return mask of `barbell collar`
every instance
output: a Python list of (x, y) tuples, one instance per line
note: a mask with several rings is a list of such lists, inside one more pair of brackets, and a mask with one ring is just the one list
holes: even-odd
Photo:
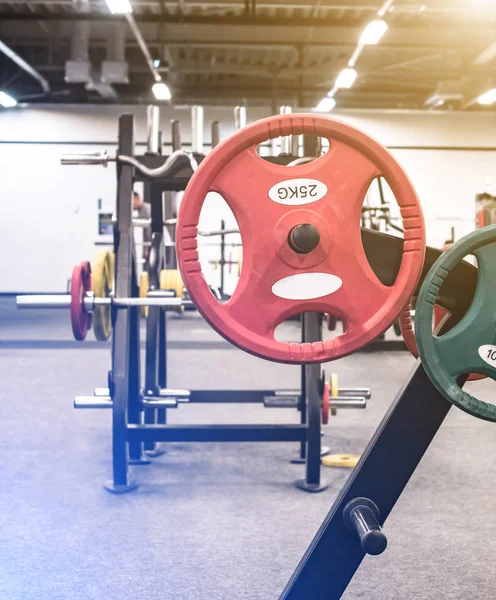
[(61, 165), (67, 166), (76, 165), (98, 165), (107, 166), (108, 162), (117, 160), (115, 156), (109, 156), (105, 150), (104, 152), (76, 154), (66, 154), (61, 156)]

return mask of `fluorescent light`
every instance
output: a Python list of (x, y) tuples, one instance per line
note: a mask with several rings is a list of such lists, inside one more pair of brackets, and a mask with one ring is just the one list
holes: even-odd
[(362, 33), (359, 40), (359, 45), (373, 45), (377, 44), (386, 32), (388, 30), (388, 26), (386, 22), (382, 20), (375, 20), (368, 23), (368, 24)]
[(317, 106), (315, 110), (319, 112), (330, 112), (335, 107), (336, 103), (335, 99), (331, 97), (327, 96), (322, 99)]
[(482, 105), (490, 105), (496, 102), (496, 88), (493, 88), (478, 97), (477, 102)]
[(162, 82), (156, 82), (152, 87), (152, 91), (154, 95), (157, 100), (170, 100), (172, 96), (171, 97), (171, 92), (169, 88), (166, 83)]
[(336, 80), (335, 85), (336, 89), (343, 88), (347, 88), (345, 89), (351, 88), (357, 77), (357, 73), (355, 69), (351, 68), (346, 68), (341, 71)]
[(108, 7), (112, 14), (128, 14), (133, 12), (130, 0), (105, 0)]
[(5, 108), (11, 108), (16, 106), (17, 105), (17, 101), (12, 97), (6, 93), (2, 91), (0, 91), (0, 106), (4, 107)]

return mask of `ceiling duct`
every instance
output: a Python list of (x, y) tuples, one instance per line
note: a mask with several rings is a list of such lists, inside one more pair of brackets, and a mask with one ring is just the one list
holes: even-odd
[[(92, 67), (89, 58), (90, 21), (83, 20), (74, 22), (73, 36), (71, 42), (71, 59), (66, 61), (65, 70), (65, 82), (72, 83), (86, 84), (92, 82)], [(86, 13), (90, 11), (89, 0), (73, 0), (74, 10), (80, 13)]]
[(125, 52), (126, 32), (124, 23), (116, 23), (113, 29), (113, 35), (108, 39), (107, 48), (107, 59), (101, 63), (101, 83), (112, 84), (125, 84), (129, 83), (128, 72), (128, 65), (125, 59)]
[[(103, 77), (103, 64), (102, 67), (102, 74), (95, 69), (90, 61), (89, 53), (90, 33), (91, 22), (88, 20), (82, 20), (74, 22), (73, 36), (71, 42), (71, 59), (65, 63), (65, 82), (75, 84), (84, 84), (87, 91), (95, 91), (104, 98), (112, 100), (117, 99), (117, 94), (110, 84), (110, 79)], [(89, 0), (73, 0), (73, 4), (75, 11), (82, 13), (86, 13), (90, 12), (90, 7)]]

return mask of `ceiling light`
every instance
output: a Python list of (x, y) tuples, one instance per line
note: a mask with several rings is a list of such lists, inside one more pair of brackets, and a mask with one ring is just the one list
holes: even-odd
[(341, 71), (336, 80), (335, 85), (336, 88), (347, 88), (345, 89), (351, 88), (357, 77), (357, 73), (355, 69), (351, 68), (346, 68)]
[(386, 22), (382, 20), (375, 20), (368, 23), (368, 24), (362, 33), (359, 40), (359, 45), (373, 45), (377, 44), (386, 32), (388, 30), (388, 26)]
[(161, 63), (161, 60), (160, 59), (157, 59), (153, 60), (153, 65), (155, 68), (159, 68)]
[(157, 100), (171, 100), (172, 95), (170, 90), (166, 83), (162, 82), (156, 82), (152, 87), (152, 91), (154, 95)]
[(17, 105), (17, 101), (11, 96), (4, 92), (0, 91), (0, 106), (4, 107), (5, 108), (11, 108), (16, 106)]
[(327, 96), (322, 99), (317, 106), (315, 110), (319, 112), (328, 112), (332, 111), (336, 104), (336, 102), (334, 98)]
[(112, 14), (128, 14), (133, 12), (130, 0), (105, 0), (108, 7)]
[(496, 102), (496, 88), (493, 88), (478, 97), (477, 102), (482, 105), (490, 105)]

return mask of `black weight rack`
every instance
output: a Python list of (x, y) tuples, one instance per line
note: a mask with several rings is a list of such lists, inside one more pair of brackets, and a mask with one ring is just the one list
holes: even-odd
[[(295, 390), (176, 390), (168, 388), (167, 355), (167, 320), (165, 310), (159, 306), (149, 306), (145, 334), (145, 369), (143, 385), (140, 362), (140, 318), (138, 305), (113, 311), (112, 356), (107, 388), (96, 388), (94, 397), (77, 397), (75, 403), (76, 408), (109, 408), (112, 412), (112, 479), (106, 483), (106, 489), (115, 493), (127, 492), (138, 486), (130, 476), (129, 465), (150, 464), (151, 458), (164, 452), (159, 443), (170, 442), (295, 442), (299, 444), (299, 452), (295, 462), (305, 463), (305, 476), (295, 483), (302, 489), (312, 492), (324, 490), (328, 485), (321, 480), (321, 435), (322, 399), (325, 375), (319, 364), (301, 366), (301, 386)], [(149, 296), (158, 290), (161, 268), (176, 265), (174, 254), (165, 255), (164, 232), (164, 193), (184, 190), (193, 173), (192, 162), (200, 163), (203, 158), (199, 143), (194, 143), (192, 152), (187, 160), (171, 174), (150, 177), (131, 164), (117, 160), (117, 192), (114, 231), (115, 274), (114, 297), (137, 297), (139, 293), (136, 255), (133, 230), (132, 195), (134, 182), (144, 182), (145, 200), (151, 204), (151, 242), (148, 260)], [(260, 403), (267, 407), (292, 407), (299, 411), (299, 424), (173, 425), (167, 422), (168, 411), (186, 403)], [(135, 157), (134, 116), (127, 114), (120, 116), (118, 130), (118, 156), (132, 157), (149, 170), (161, 167), (169, 157), (160, 155), (161, 144), (149, 141), (147, 154)], [(340, 390), (343, 396), (332, 400), (335, 408), (364, 407), (371, 392), (363, 388)], [(305, 342), (320, 341), (322, 334), (321, 314), (308, 313), (303, 316), (301, 324), (301, 339)], [(176, 121), (173, 125), (173, 149), (178, 150), (179, 129)], [(149, 124), (148, 131), (159, 139), (158, 122)], [(296, 157), (286, 156), (268, 159), (286, 164)], [(149, 111), (149, 118), (158, 121), (158, 111)], [(218, 134), (213, 123), (213, 137)]]

